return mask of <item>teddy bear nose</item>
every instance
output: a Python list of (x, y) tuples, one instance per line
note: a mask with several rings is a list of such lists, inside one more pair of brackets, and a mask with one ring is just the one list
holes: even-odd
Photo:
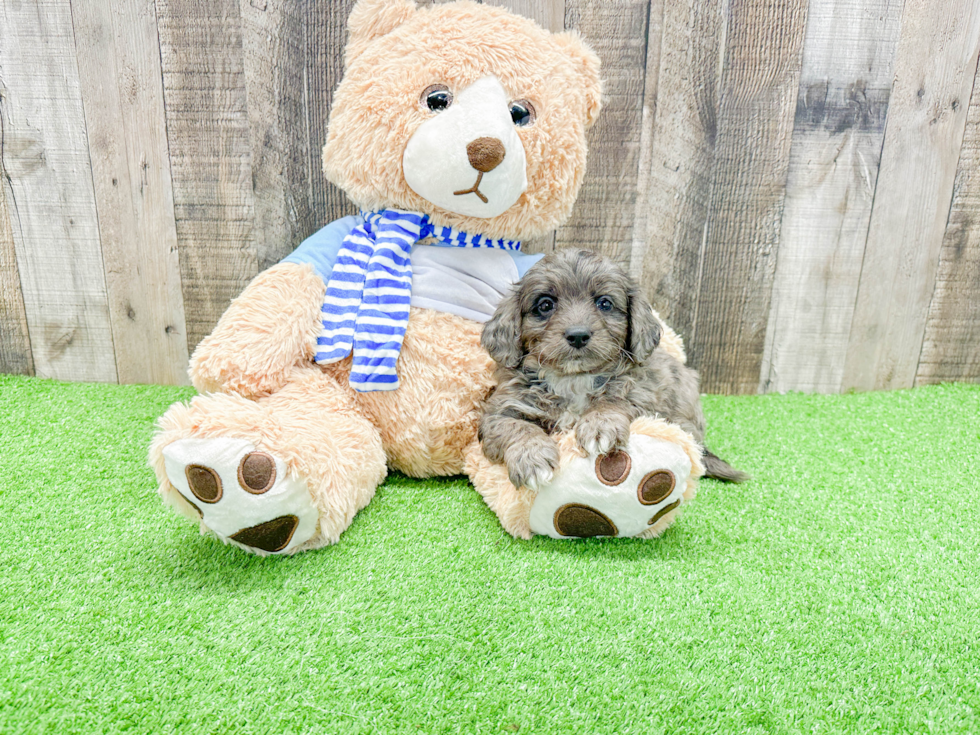
[(475, 169), (483, 173), (491, 171), (503, 161), (506, 152), (503, 144), (499, 139), (491, 137), (481, 137), (474, 140), (467, 145), (467, 153), (470, 164)]
[(587, 329), (583, 327), (573, 327), (566, 330), (564, 335), (569, 344), (578, 349), (579, 349), (586, 345), (589, 341), (592, 333)]

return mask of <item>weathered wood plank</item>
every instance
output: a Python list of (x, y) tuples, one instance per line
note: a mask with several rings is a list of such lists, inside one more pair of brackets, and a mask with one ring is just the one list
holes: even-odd
[(110, 320), (76, 60), (69, 0), (25, 0), (5, 5), (0, 22), (0, 67), (3, 71), (3, 169), (12, 230), (36, 373), (41, 376), (66, 380), (116, 382)]
[(252, 153), (246, 99), (240, 15), (237, 0), (215, 0), (206, 4), (193, 0), (156, 0), (179, 254), (188, 346), (192, 350), (203, 337), (210, 333), (232, 298), (236, 297), (259, 271), (253, 230), (255, 211), (252, 193)]
[(881, 163), (843, 378), (843, 387), (863, 390), (910, 387), (914, 382), (947, 219), (980, 46), (980, 6), (972, 0), (906, 0), (895, 65), (895, 81), (889, 105)]
[[(6, 174), (2, 166), (4, 158), (0, 154), (0, 373), (10, 373), (32, 375), (34, 371), (28, 327), (10, 221), (11, 211), (7, 204), (7, 193)], [(3, 145), (3, 133), (0, 127), (0, 153)], [(4, 101), (4, 92), (0, 87), (0, 106)], [(3, 114), (0, 112), (0, 126), (3, 126)]]
[(326, 141), (328, 120), (334, 91), (343, 74), (343, 53), (347, 37), (347, 19), (355, 0), (312, 0), (301, 4), (304, 13), (305, 45), (307, 55), (304, 76), (304, 86), (307, 134), (309, 142), (308, 150), (311, 194), (314, 220), (321, 225), (347, 215), (357, 213), (357, 208), (338, 187), (327, 181), (322, 172), (322, 149)]
[(694, 324), (688, 344), (692, 364), (700, 370), (704, 391), (727, 393), (752, 393), (757, 392), (767, 323), (799, 79), (807, 6), (805, 0), (771, 3), (766, 0), (733, 0), (730, 5), (709, 215), (706, 226)]
[(612, 0), (598, 4), (587, 0), (566, 0), (565, 24), (568, 29), (577, 29), (601, 58), (604, 84), (604, 108), (597, 122), (589, 132), (589, 150), (588, 167), (572, 216), (567, 224), (559, 228), (556, 237), (556, 248), (581, 247), (599, 251), (624, 264), (628, 264), (632, 249), (641, 137), (648, 26), (649, 0)]
[(565, 29), (566, 13), (566, 0), (484, 0), (485, 4), (504, 7), (517, 14), (535, 21), (542, 27), (553, 32), (559, 32)]
[[(259, 270), (264, 270), (279, 261), (315, 229), (316, 223), (312, 203), (311, 176), (323, 174), (309, 169), (311, 142), (307, 133), (306, 91), (305, 86), (306, 56), (305, 8), (300, 4), (284, 0), (240, 1), (242, 19), (244, 67), (251, 138), (253, 195), (255, 203), (255, 239)], [(321, 6), (320, 12), (329, 13), (329, 9)]]
[(73, 0), (72, 10), (80, 78), (105, 269), (118, 377), (121, 383), (186, 384), (188, 353), (165, 121), (157, 29), (152, 0)]
[(651, 4), (650, 33), (660, 33), (649, 42), (644, 99), (643, 124), (631, 270), (657, 310), (679, 334), (688, 340), (692, 332), (705, 226), (708, 214), (718, 117), (721, 62), (724, 51), (725, 18), (720, 0), (687, 0), (683, 1)]
[(953, 198), (941, 251), (934, 292), (930, 306), (916, 379), (916, 385), (946, 381), (980, 381), (980, 73), (975, 79), (953, 192)]
[[(664, 0), (648, 0), (647, 23), (642, 99), (640, 114), (640, 131), (637, 164), (636, 195), (631, 227), (633, 240), (629, 243), (629, 257), (627, 265), (632, 276), (638, 281), (642, 280), (645, 253), (648, 245), (647, 235), (650, 174), (651, 162), (654, 150), (654, 126), (659, 102), (661, 63), (663, 50), (666, 13)], [(649, 291), (649, 284), (644, 284)], [(680, 6), (672, 4), (675, 8)]]
[(759, 391), (797, 390), (835, 393), (840, 391), (853, 310), (858, 287), (877, 176), (903, 0), (827, 0), (810, 4), (785, 201)]

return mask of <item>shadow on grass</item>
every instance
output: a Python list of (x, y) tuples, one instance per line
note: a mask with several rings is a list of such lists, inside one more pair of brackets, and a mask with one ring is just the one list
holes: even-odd
[[(393, 471), (379, 489), (377, 497), (356, 516), (352, 525), (335, 545), (291, 556), (258, 556), (224, 543), (216, 537), (198, 534), (192, 525), (163, 530), (157, 544), (147, 543), (141, 554), (157, 571), (160, 582), (178, 586), (188, 592), (211, 594), (236, 594), (280, 588), (290, 580), (298, 577), (315, 579), (318, 585), (335, 581), (356, 572), (353, 567), (364, 566), (366, 555), (385, 553), (383, 536), (391, 519), (428, 524), (432, 519), (419, 518), (406, 519), (396, 507), (384, 507), (389, 503), (411, 502), (411, 498), (398, 492), (413, 489), (417, 494), (419, 481)], [(449, 499), (449, 503), (460, 503), (456, 525), (442, 525), (442, 536), (448, 546), (471, 545), (490, 549), (502, 558), (520, 558), (553, 556), (586, 561), (602, 560), (628, 562), (689, 562), (706, 552), (686, 527), (684, 515), (659, 538), (649, 539), (625, 538), (552, 539), (545, 536), (536, 536), (530, 540), (515, 539), (504, 531), (495, 515), (483, 502), (465, 476), (428, 479), (423, 492), (449, 493), (462, 496)], [(435, 539), (411, 536), (409, 542), (428, 548)]]
[(684, 522), (682, 518), (657, 538), (650, 539), (630, 538), (614, 538), (558, 539), (542, 536), (536, 536), (529, 541), (519, 542), (531, 553), (538, 554), (543, 553), (583, 559), (602, 559), (622, 561), (653, 560), (661, 561), (685, 559), (689, 560), (692, 554), (698, 554), (698, 547), (690, 543), (691, 539), (684, 529), (677, 526)]
[(308, 578), (316, 575), (321, 583), (330, 580), (332, 565), (323, 560), (344, 552), (343, 543), (291, 556), (259, 556), (224, 543), (216, 537), (198, 534), (192, 529), (185, 529), (170, 536), (161, 544), (147, 549), (147, 555), (153, 557), (160, 582), (182, 588), (185, 593), (229, 594), (234, 595), (263, 590), (281, 589), (288, 581), (297, 577)]

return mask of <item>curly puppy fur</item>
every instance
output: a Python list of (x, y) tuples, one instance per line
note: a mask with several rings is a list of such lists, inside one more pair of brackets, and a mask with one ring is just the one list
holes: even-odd
[[(641, 416), (660, 416), (688, 431), (699, 444), (704, 442), (705, 420), (699, 400), (699, 374), (658, 347), (663, 327), (627, 272), (607, 258), (593, 252), (568, 250), (551, 254), (532, 267), (503, 302), (483, 330), (481, 342), (497, 363), (498, 387), (487, 402), (478, 433), (488, 460), (506, 465), (513, 484), (534, 489), (550, 480), (559, 463), (559, 450), (551, 433), (572, 429), (581, 447), (591, 454), (602, 454), (626, 447), (632, 421)], [(749, 478), (706, 450), (704, 460), (707, 476), (738, 482)]]

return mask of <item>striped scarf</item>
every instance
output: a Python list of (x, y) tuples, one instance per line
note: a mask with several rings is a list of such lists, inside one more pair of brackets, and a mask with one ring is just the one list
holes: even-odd
[(426, 215), (387, 208), (382, 212), (362, 213), (365, 220), (345, 237), (328, 283), (322, 309), (322, 330), (317, 342), (316, 363), (327, 364), (340, 361), (353, 351), (353, 363), (349, 380), (351, 387), (360, 392), (394, 390), (399, 384), (396, 366), (408, 320), (411, 298), (412, 272), (410, 256), (412, 246), (422, 239), (433, 237), (449, 246), (519, 250), (520, 242), (499, 239), (493, 240), (480, 235), (471, 236), (457, 229), (432, 225)]

